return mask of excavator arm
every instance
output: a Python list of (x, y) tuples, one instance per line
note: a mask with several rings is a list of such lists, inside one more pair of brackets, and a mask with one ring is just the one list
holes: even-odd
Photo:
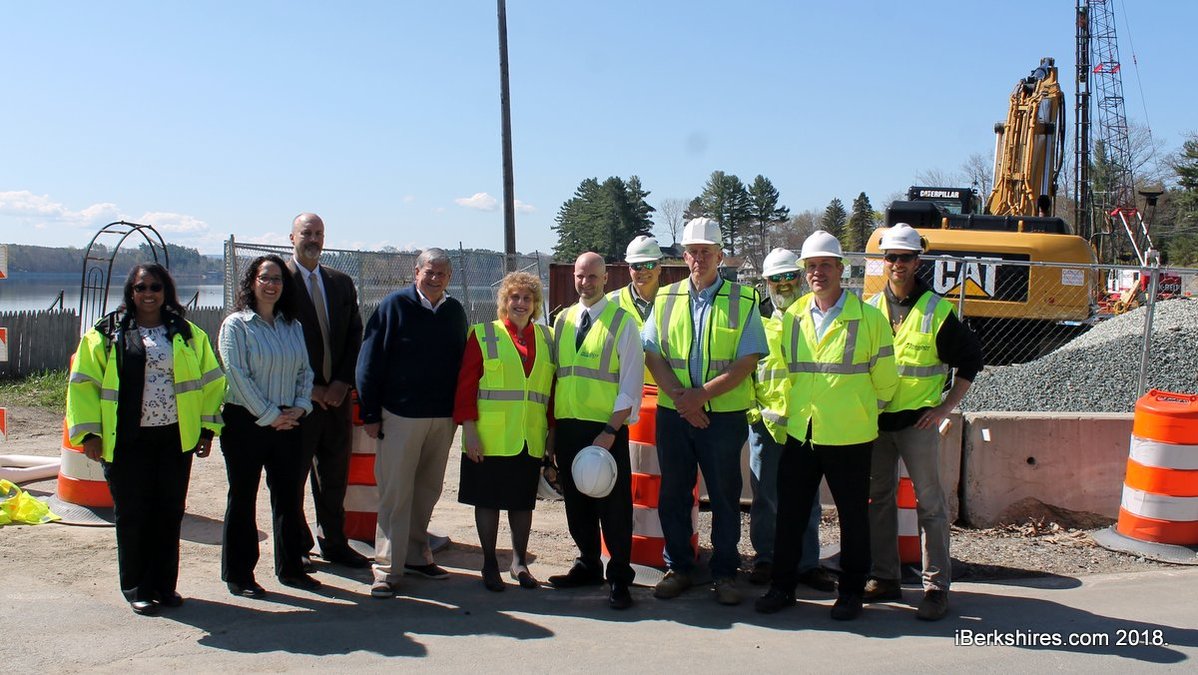
[(1017, 83), (1010, 97), (1010, 103), (1006, 120), (995, 125), (996, 138), (994, 186), (987, 204), (986, 213), (1007, 216), (1052, 216), (1058, 178), (1063, 162), (1065, 138), (1064, 95), (1060, 87), (1054, 59), (1046, 56), (1031, 74)]

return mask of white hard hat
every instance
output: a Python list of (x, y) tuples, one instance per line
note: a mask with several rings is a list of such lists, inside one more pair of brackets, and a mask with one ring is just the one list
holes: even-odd
[(593, 445), (582, 448), (575, 457), (571, 466), (571, 471), (575, 485), (581, 493), (594, 498), (603, 498), (610, 494), (615, 485), (617, 468), (615, 460), (611, 453), (599, 446)]
[(626, 251), (625, 262), (630, 263), (639, 263), (660, 260), (663, 256), (662, 252), (658, 243), (653, 237), (646, 235), (639, 235), (632, 240), (627, 246)]
[(762, 275), (766, 277), (789, 272), (798, 272), (800, 268), (798, 256), (793, 251), (783, 248), (774, 248), (765, 258), (763, 262)]
[(690, 220), (684, 227), (682, 238), (679, 243), (684, 246), (695, 244), (712, 244), (722, 247), (722, 236), (719, 222), (703, 216)]
[(922, 239), (919, 233), (907, 223), (897, 223), (885, 231), (881, 239), (880, 248), (884, 250), (903, 250), (919, 252), (923, 251)]
[(843, 258), (842, 248), (837, 238), (825, 230), (815, 230), (803, 243), (800, 255), (800, 261), (816, 257), (830, 257)]

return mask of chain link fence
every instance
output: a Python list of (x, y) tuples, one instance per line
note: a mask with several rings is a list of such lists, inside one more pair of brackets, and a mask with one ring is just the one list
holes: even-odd
[[(420, 252), (394, 252), (362, 251), (325, 248), (320, 259), (320, 263), (349, 275), (356, 285), (363, 322), (368, 320), (382, 300), (389, 294), (414, 282), (415, 262)], [(448, 293), (462, 302), (471, 323), (493, 320), (496, 316), (496, 290), (507, 269), (505, 254), (487, 251), (445, 248), (451, 260), (453, 274)], [(224, 301), (226, 311), (233, 307), (241, 275), (254, 258), (262, 255), (275, 254), (287, 261), (294, 252), (290, 246), (242, 243), (231, 237), (225, 242), (224, 259), (225, 270)], [(516, 256), (516, 269), (538, 276), (541, 280), (547, 297), (549, 258), (539, 253)]]

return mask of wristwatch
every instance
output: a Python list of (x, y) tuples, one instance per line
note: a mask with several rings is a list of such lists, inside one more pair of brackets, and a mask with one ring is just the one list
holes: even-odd
[(603, 432), (609, 434), (613, 435), (613, 436), (617, 434), (617, 429), (613, 427), (609, 424), (605, 424), (603, 428)]

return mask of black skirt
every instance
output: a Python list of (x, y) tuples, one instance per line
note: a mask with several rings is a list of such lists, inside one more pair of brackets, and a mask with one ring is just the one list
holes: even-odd
[(483, 461), (475, 463), (462, 453), (458, 502), (478, 507), (512, 511), (529, 511), (535, 508), (542, 460), (529, 455), (526, 445), (519, 454), (512, 456), (484, 456)]

